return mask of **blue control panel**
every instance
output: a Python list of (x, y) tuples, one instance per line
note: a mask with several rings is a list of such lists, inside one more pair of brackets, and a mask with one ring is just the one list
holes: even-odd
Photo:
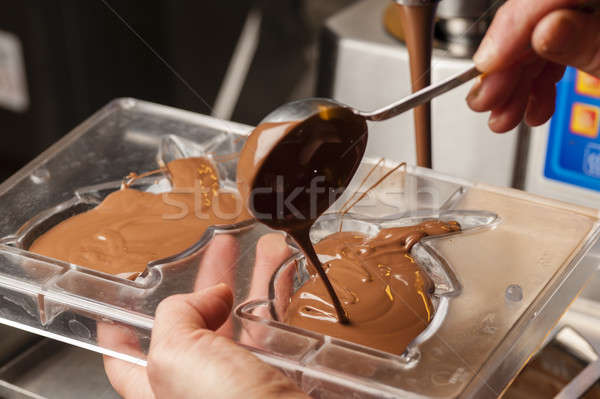
[(557, 86), (556, 110), (551, 122), (545, 163), (544, 174), (547, 178), (574, 185), (600, 191), (600, 79), (569, 67), (564, 76)]

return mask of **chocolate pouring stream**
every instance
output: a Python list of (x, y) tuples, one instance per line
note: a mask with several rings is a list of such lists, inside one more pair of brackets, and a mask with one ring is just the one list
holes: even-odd
[[(428, 86), (431, 82), (431, 62), (435, 11), (437, 7), (437, 2), (420, 5), (409, 5), (397, 4), (402, 25), (406, 44), (409, 55), (412, 90), (415, 92)], [(432, 168), (431, 139), (431, 103), (427, 102), (413, 109), (415, 132), (417, 165)]]
[(250, 212), (261, 222), (272, 228), (286, 231), (303, 251), (321, 278), (335, 309), (339, 322), (348, 323), (348, 318), (315, 252), (309, 237), (310, 228), (316, 220), (344, 191), (358, 168), (366, 147), (367, 129), (365, 120), (348, 109), (339, 107), (325, 108), (320, 112), (300, 122), (262, 123), (250, 135), (240, 155), (237, 172), (239, 190)]

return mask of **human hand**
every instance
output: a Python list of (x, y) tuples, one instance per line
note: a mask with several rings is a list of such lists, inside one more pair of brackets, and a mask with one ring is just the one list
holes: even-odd
[(157, 310), (148, 359), (147, 372), (149, 384), (156, 398), (283, 398), (302, 398), (306, 397), (290, 379), (229, 339), (213, 332), (226, 320), (233, 304), (232, 292), (226, 285), (220, 284), (200, 292), (169, 297), (160, 304)]
[[(223, 284), (206, 288), (206, 279), (220, 271), (226, 281), (231, 279), (237, 244), (233, 236), (217, 235), (204, 256), (196, 284), (196, 292), (168, 297), (157, 308), (146, 368), (105, 356), (105, 368), (109, 379), (117, 391), (126, 398), (240, 398), (302, 398), (306, 397), (290, 379), (229, 339), (232, 327), (222, 326), (228, 319), (233, 302), (232, 290)], [(268, 279), (272, 273), (290, 254), (282, 235), (270, 234), (261, 238), (257, 246), (255, 270), (252, 280), (249, 297), (265, 297), (268, 285)], [(112, 341), (112, 346), (118, 345), (123, 353), (133, 353), (138, 344), (133, 332), (124, 327), (119, 328), (113, 325), (102, 327), (102, 339)], [(206, 274), (201, 271), (209, 260), (213, 272)]]
[(565, 65), (570, 65), (600, 78), (600, 14), (587, 9), (596, 0), (508, 0), (498, 11), (474, 58), (475, 64), (485, 74), (479, 78), (467, 97), (467, 103), (474, 111), (481, 112), (491, 111), (489, 126), (495, 132), (505, 132), (514, 128), (524, 119), (529, 126), (537, 126), (546, 122), (554, 112), (557, 83), (564, 73)]

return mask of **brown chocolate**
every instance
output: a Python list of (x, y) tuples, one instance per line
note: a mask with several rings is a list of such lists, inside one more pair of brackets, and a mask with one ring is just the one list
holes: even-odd
[(311, 277), (293, 296), (283, 318), (286, 323), (395, 354), (403, 353), (407, 345), (425, 329), (433, 316), (433, 309), (430, 297), (434, 288), (432, 281), (410, 255), (411, 248), (423, 237), (444, 234), (461, 230), (458, 223), (432, 220), (413, 226), (382, 229), (373, 239), (356, 232), (338, 232), (326, 237), (315, 245), (315, 250), (320, 256), (330, 258), (323, 265), (329, 278), (338, 294), (351, 323), (345, 326), (339, 322), (322, 280), (311, 270)]
[[(436, 3), (413, 6), (397, 4), (399, 10), (398, 14), (400, 18), (403, 29), (405, 42), (409, 53), (412, 90), (415, 92), (431, 84), (431, 62), (434, 20), (436, 8)], [(432, 168), (431, 154), (431, 107), (430, 102), (417, 107), (413, 111), (415, 128), (417, 165)]]
[(260, 124), (251, 134), (240, 155), (237, 172), (239, 190), (251, 213), (261, 222), (272, 228), (286, 231), (302, 249), (321, 277), (338, 314), (340, 322), (348, 322), (335, 292), (331, 286), (309, 239), (309, 229), (315, 221), (343, 192), (360, 164), (366, 145), (367, 129), (365, 120), (348, 109), (340, 107), (329, 107), (303, 121)]
[[(238, 190), (244, 202), (247, 209), (252, 209), (254, 198), (252, 194), (252, 187), (254, 176), (262, 165), (265, 159), (280, 141), (296, 126), (298, 122), (280, 122), (278, 123), (263, 123), (257, 126), (252, 132), (245, 143), (238, 160), (237, 169), (237, 182)], [(287, 165), (291, 168), (294, 165)]]
[(110, 194), (94, 209), (74, 216), (55, 226), (35, 240), (29, 249), (33, 252), (81, 266), (112, 274), (137, 273), (144, 271), (148, 262), (174, 255), (188, 248), (199, 240), (209, 226), (234, 223), (250, 218), (243, 207), (237, 194), (220, 190), (217, 170), (207, 158), (187, 158), (171, 161), (167, 165), (173, 187), (171, 192), (160, 194), (148, 193), (125, 187)]

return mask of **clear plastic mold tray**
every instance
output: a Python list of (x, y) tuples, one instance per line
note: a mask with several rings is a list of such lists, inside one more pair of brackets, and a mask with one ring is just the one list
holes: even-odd
[[(460, 233), (425, 239), (411, 252), (435, 280), (434, 320), (400, 357), (282, 324), (276, 314), (287, 298), (276, 295), (279, 275), (291, 267), (297, 287), (306, 276), (301, 255), (292, 249), (289, 260), (266, 268), (261, 260), (255, 261), (258, 240), (271, 230), (251, 221), (208, 229), (190, 249), (166, 259), (153, 261), (142, 275), (133, 281), (32, 254), (26, 249), (37, 236), (67, 217), (91, 208), (116, 188), (127, 173), (148, 171), (173, 158), (202, 155), (215, 160), (224, 186), (235, 190), (235, 154), (240, 150), (250, 127), (132, 99), (119, 99), (109, 104), (0, 186), (0, 322), (144, 365), (155, 309), (162, 298), (226, 281), (235, 292), (235, 311), (220, 332), (253, 350), (259, 357), (283, 370), (311, 395), (322, 398), (421, 397), (495, 397), (501, 394), (571, 303), (597, 265), (586, 253), (593, 247), (599, 232), (598, 211), (548, 200), (518, 191), (474, 184), (415, 167), (400, 168), (359, 203), (344, 220), (344, 228), (371, 233), (382, 227), (415, 223), (426, 218), (458, 220), (465, 229)], [(370, 185), (395, 165), (391, 163), (365, 160), (345, 198), (369, 175), (364, 186)], [(314, 241), (338, 228), (339, 216), (332, 211), (322, 217), (312, 231)], [(136, 188), (159, 193), (170, 188), (165, 176), (136, 182)]]

